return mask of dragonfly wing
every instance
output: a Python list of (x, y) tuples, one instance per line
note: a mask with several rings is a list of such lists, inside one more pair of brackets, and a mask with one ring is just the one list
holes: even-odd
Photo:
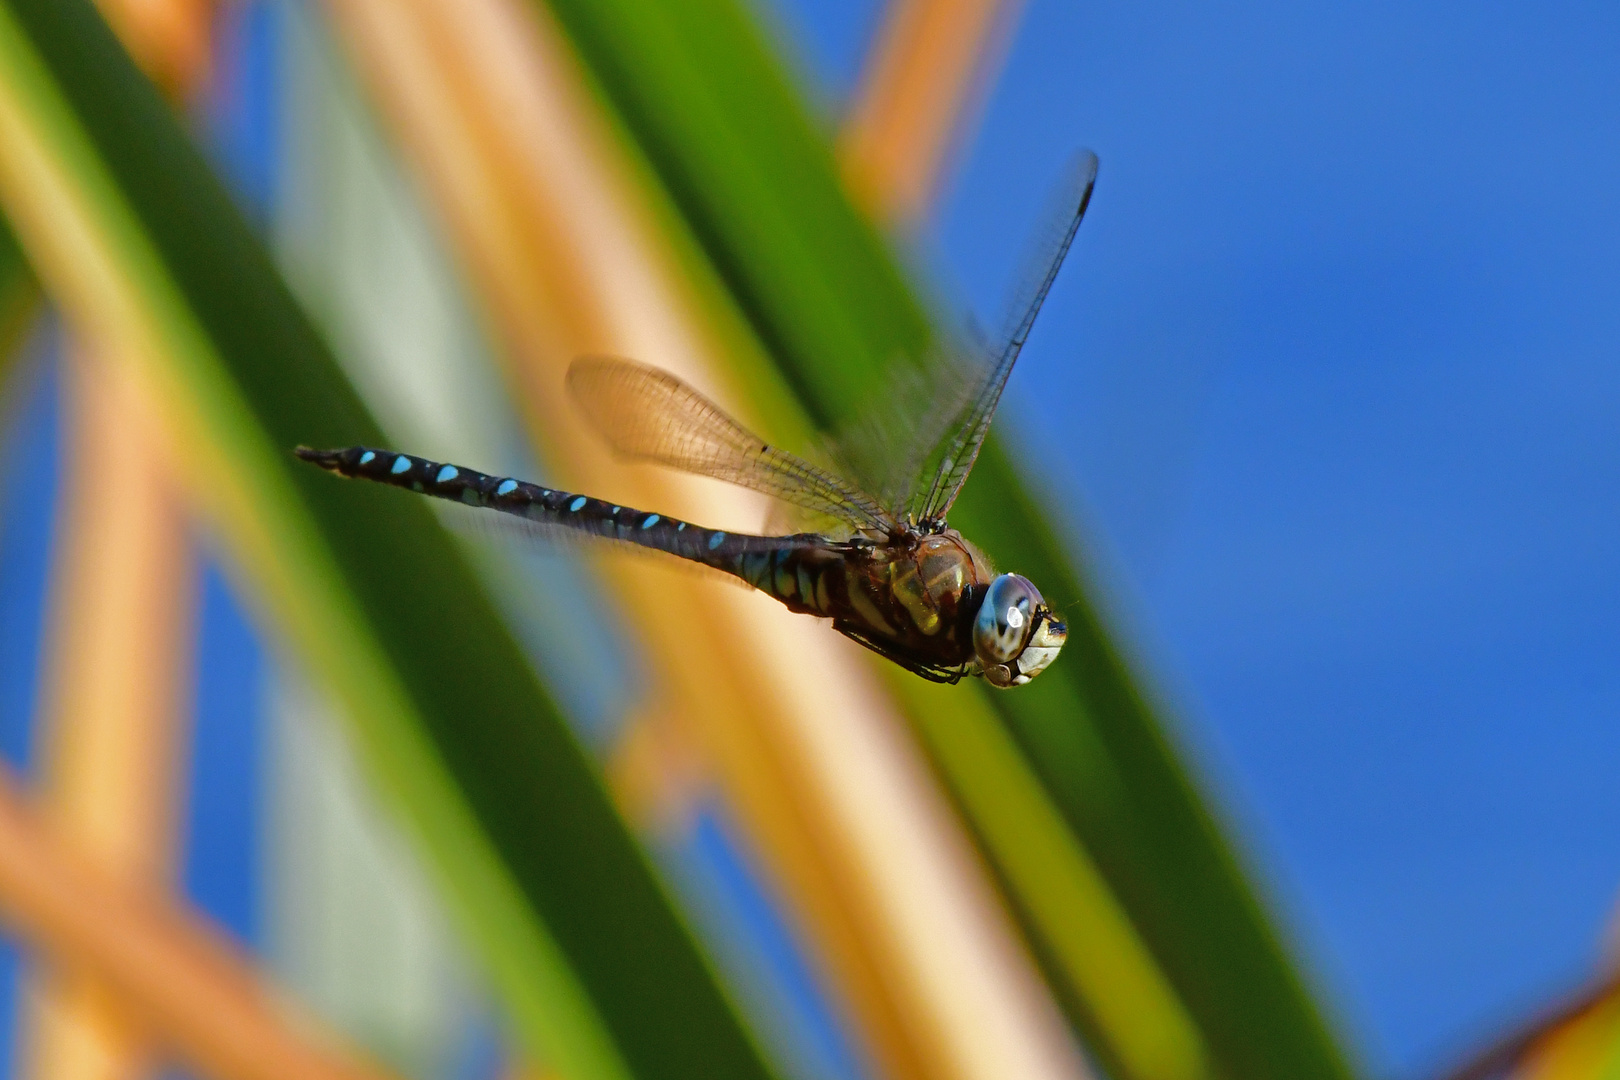
[(1072, 166), (1068, 182), (1064, 184), (1061, 208), (1038, 251), (1040, 277), (1032, 277), (1021, 301), (1015, 305), (1013, 320), (1004, 345), (993, 354), (993, 361), (981, 385), (958, 414), (960, 418), (938, 456), (938, 467), (925, 487), (918, 489), (912, 508), (918, 520), (942, 520), (962, 488), (982, 446), (1009, 375), (1070, 248), (1090, 200), (1099, 162), (1091, 151), (1084, 151)]
[(883, 506), (839, 477), (759, 438), (696, 390), (667, 372), (621, 358), (585, 357), (571, 365), (566, 381), (570, 392), (593, 425), (620, 455), (720, 479), (759, 491), (866, 531), (889, 532), (894, 520)]
[(948, 441), (977, 393), (988, 365), (988, 349), (964, 350), (962, 344), (973, 339), (970, 331), (959, 338), (941, 335), (921, 362), (899, 356), (886, 372), (881, 388), (853, 420), (840, 430), (830, 450), (844, 475), (856, 478), (884, 504), (915, 520)]

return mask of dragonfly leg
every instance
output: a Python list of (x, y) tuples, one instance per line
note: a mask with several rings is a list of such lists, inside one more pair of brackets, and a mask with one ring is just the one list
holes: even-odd
[(835, 620), (833, 628), (850, 639), (897, 665), (931, 682), (954, 685), (969, 673), (966, 666), (946, 666), (921, 662), (895, 650), (886, 644), (871, 638), (855, 627), (840, 620)]

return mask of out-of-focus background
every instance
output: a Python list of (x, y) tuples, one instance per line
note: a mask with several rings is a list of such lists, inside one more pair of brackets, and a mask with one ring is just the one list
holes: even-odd
[[(267, 1076), (968, 1078), (1437, 1076), (1542, 1016), (1551, 1024), (1496, 1065), (1535, 1078), (1620, 1076), (1620, 1001), (1603, 994), (1620, 883), (1620, 304), (1620, 218), (1608, 189), (1620, 165), (1619, 15), (1601, 4), (1500, 12), (1467, 5), (1201, 7), (952, 0), (604, 2), (309, 0), (8, 0), (0, 6), (0, 203), (19, 246), (4, 257), (0, 407), (0, 903), (0, 1060), (15, 1077)], [(282, 461), (292, 442), (375, 442), (732, 528), (759, 528), (764, 508), (718, 488), (615, 465), (569, 413), (560, 374), (580, 352), (621, 351), (681, 373), (781, 440), (809, 447), (878, 385), (863, 378), (967, 312), (996, 327), (1053, 189), (1079, 146), (1103, 162), (1090, 214), (1006, 391), (991, 453), (953, 521), (1076, 613), (1077, 638), (1043, 682), (1007, 695), (916, 687), (820, 628), (709, 580), (486, 536), (446, 541), (429, 515)]]

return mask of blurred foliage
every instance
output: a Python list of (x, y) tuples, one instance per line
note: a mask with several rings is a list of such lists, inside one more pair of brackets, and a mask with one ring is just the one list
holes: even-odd
[(936, 764), (949, 779), (956, 800), (1002, 884), (1059, 1001), (1084, 1036), (1087, 1045), (1115, 1077), (1179, 1080), (1210, 1075), (1209, 1055), (1200, 1032), (1095, 863), (1046, 794), (1016, 742), (983, 696), (894, 677), (894, 682)]
[(8, 387), (11, 368), (21, 356), (21, 339), (41, 306), (39, 286), (16, 239), (4, 222), (0, 220), (0, 394)]
[[(839, 185), (829, 139), (817, 128), (749, 14), (732, 0), (694, 0), (672, 5), (644, 5), (631, 0), (549, 0), (551, 7), (594, 75), (607, 103), (640, 147), (812, 416), (827, 430), (846, 424), (886, 385), (891, 366), (924, 357), (930, 336), (928, 320), (876, 229), (854, 209)], [(1006, 452), (991, 439), (951, 519), (1002, 566), (1018, 568), (1060, 604), (1074, 598), (1066, 653), (1040, 681), (990, 700), (1050, 800), (1103, 875), (1195, 1023), (1217, 1074), (1245, 1078), (1349, 1077), (1352, 1071), (1169, 737), (1162, 712), (1113, 640), (1077, 566)], [(976, 829), (1008, 883), (1057, 988), (1082, 1030), (1097, 1036), (1101, 1019), (1076, 988), (1095, 983), (1099, 972), (1066, 970), (1067, 914), (1019, 891), (1037, 884), (1011, 875), (992, 838), (1006, 834), (981, 822)], [(974, 759), (940, 753), (935, 758), (971, 819), (981, 807)], [(1093, 213), (1106, 206), (1106, 167)], [(1013, 843), (1038, 844), (1034, 830)]]
[[(424, 505), (337, 480), (293, 461), (291, 446), (381, 442), (382, 435), (280, 279), (264, 250), (152, 85), (140, 75), (86, 0), (9, 0), (0, 7), (0, 110), (7, 118), (0, 155), (43, 163), (45, 174), (8, 177), (5, 206), (70, 316), (112, 326), (122, 316), (134, 354), (147, 335), (150, 384), (185, 423), (196, 474), (216, 483), (203, 492), (270, 610), (279, 616), (305, 661), (344, 702), (368, 760), (425, 839), (531, 1052), (545, 1055), (572, 1077), (771, 1076), (571, 733), (460, 552)], [(109, 278), (79, 274), (66, 253), (85, 240)]]

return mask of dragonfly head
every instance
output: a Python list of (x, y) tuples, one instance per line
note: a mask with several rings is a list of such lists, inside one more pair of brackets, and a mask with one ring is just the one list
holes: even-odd
[(1027, 683), (1054, 661), (1066, 638), (1067, 626), (1056, 618), (1030, 580), (1015, 574), (1001, 574), (990, 583), (974, 621), (973, 634), (974, 650), (985, 677), (993, 686), (1004, 688)]

